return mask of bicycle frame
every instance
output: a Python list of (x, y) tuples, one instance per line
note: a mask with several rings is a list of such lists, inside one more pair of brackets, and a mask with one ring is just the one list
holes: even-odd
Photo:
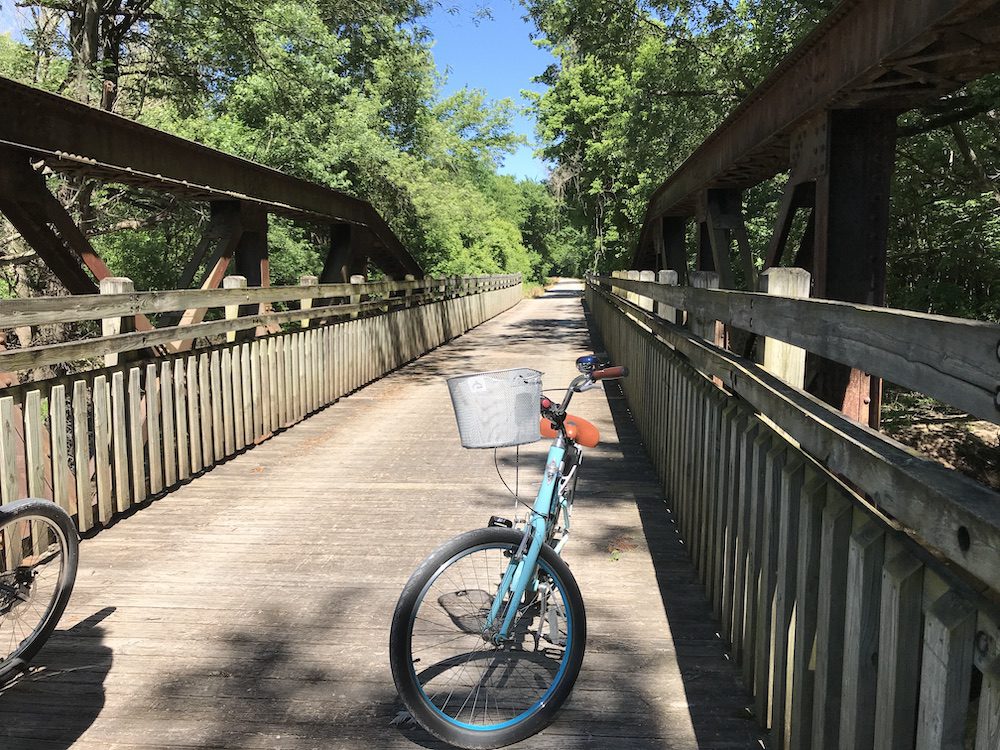
[[(507, 638), (517, 611), (517, 606), (530, 586), (535, 589), (537, 582), (535, 573), (542, 546), (548, 542), (556, 516), (559, 484), (563, 477), (562, 467), (566, 452), (565, 439), (560, 435), (549, 449), (546, 461), (544, 475), (533, 506), (531, 515), (526, 524), (524, 540), (508, 566), (493, 602), (486, 624), (486, 633), (494, 632), (493, 639), (498, 643)], [(506, 601), (507, 606), (498, 630), (495, 624)]]

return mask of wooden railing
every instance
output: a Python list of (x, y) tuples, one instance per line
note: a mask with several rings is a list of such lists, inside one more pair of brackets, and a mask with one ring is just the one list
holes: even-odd
[[(95, 527), (252, 445), (516, 304), (522, 297), (520, 276), (493, 276), (364, 283), (362, 276), (350, 284), (319, 285), (309, 276), (301, 286), (248, 289), (240, 277), (231, 277), (223, 290), (114, 293), (131, 283), (122, 279), (101, 282), (107, 294), (0, 301), (0, 330), (100, 319), (104, 336), (0, 352), (0, 374), (55, 364), (74, 371), (58, 377), (8, 385), (0, 390), (0, 501), (6, 503), (24, 496), (51, 498), (74, 516), (81, 532)], [(195, 308), (219, 309), (220, 319), (187, 326), (172, 325), (140, 331), (128, 330), (136, 315), (153, 316)], [(271, 304), (295, 308), (272, 312)], [(188, 352), (193, 340), (204, 345)]]
[[(1000, 327), (991, 324), (829, 302), (714, 290), (714, 274), (694, 274), (694, 288), (678, 288), (672, 271), (587, 280), (587, 301), (607, 350), (633, 373), (623, 386), (632, 414), (663, 482), (668, 505), (721, 623), (721, 632), (754, 698), (756, 719), (772, 733), (772, 748), (1000, 748), (1000, 494), (916, 454), (875, 431), (850, 420), (801, 390), (804, 354), (796, 345), (921, 391), (996, 422)], [(765, 337), (761, 365), (717, 346), (724, 323)], [(802, 286), (782, 275), (805, 273), (797, 268), (769, 270), (771, 293)]]

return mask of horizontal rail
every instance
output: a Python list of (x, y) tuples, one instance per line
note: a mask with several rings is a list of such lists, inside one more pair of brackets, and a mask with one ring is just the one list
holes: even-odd
[[(481, 294), (457, 295), (420, 305), (403, 306), (377, 315), (346, 318), (243, 341), (220, 343), (209, 348), (61, 376), (45, 381), (0, 388), (0, 504), (30, 495), (53, 500), (73, 516), (81, 532), (111, 522), (115, 515), (156, 496), (230, 456), (271, 437), (275, 433), (517, 304), (523, 296), (519, 284)], [(302, 321), (331, 314), (331, 309), (291, 311), (272, 316), (250, 316), (249, 321)], [(126, 334), (128, 340), (150, 335), (169, 336), (167, 331)], [(206, 324), (221, 332), (230, 320)], [(357, 308), (384, 305), (384, 301), (351, 306)], [(196, 326), (181, 328), (188, 337)]]
[(411, 281), (382, 281), (353, 284), (346, 283), (229, 289), (148, 291), (123, 294), (99, 294), (0, 300), (0, 329), (156, 313), (244, 304), (263, 304), (308, 299), (387, 294), (395, 292), (410, 292), (426, 289), (438, 289), (447, 293), (466, 291), (476, 292), (509, 287), (521, 282), (518, 275), (430, 278)]
[(592, 286), (600, 295), (624, 313), (640, 321), (681, 354), (685, 355), (699, 371), (720, 379), (725, 386), (738, 393), (831, 471), (847, 478), (869, 496), (874, 505), (890, 515), (974, 577), (995, 587), (1000, 577), (1000, 494), (932, 461), (925, 460), (898, 443), (851, 420), (801, 390), (793, 388), (749, 360), (716, 347), (630, 303)]
[(778, 339), (933, 397), (991, 422), (1000, 420), (1000, 324), (826, 300), (785, 298), (761, 293), (700, 289), (601, 276), (597, 281), (603, 285), (618, 287), (677, 308), (697, 312), (699, 317), (716, 319), (756, 334)]
[[(868, 437), (887, 444), (863, 428), (845, 435), (841, 418), (763, 371), (649, 314), (645, 299), (637, 307), (589, 284), (586, 298), (605, 346), (632, 374), (620, 384), (644, 446), (662, 481), (667, 506), (717, 620), (718, 633), (753, 700), (753, 716), (769, 734), (774, 750), (805, 748), (974, 747), (978, 750), (995, 749), (1000, 716), (1000, 619), (995, 574), (982, 583), (928, 545), (919, 529), (950, 524), (948, 497), (963, 501), (970, 488), (962, 480), (928, 492), (919, 481), (895, 485), (912, 514), (923, 514), (917, 535), (886, 515), (829, 470), (851, 464), (846, 482), (877, 486), (881, 475), (870, 466), (880, 458), (901, 462)], [(831, 436), (832, 451), (815, 456), (816, 442), (793, 442), (818, 432), (814, 424), (792, 436), (787, 430), (797, 425), (789, 411), (823, 427)], [(988, 545), (977, 524), (970, 534)], [(869, 454), (856, 463), (857, 451)], [(731, 389), (718, 387), (720, 377)]]
[[(242, 303), (289, 301), (333, 296), (361, 298), (366, 294), (387, 294), (410, 289), (418, 285), (432, 291), (400, 297), (353, 302), (344, 302), (312, 308), (254, 314), (214, 321), (115, 334), (96, 338), (29, 347), (0, 352), (0, 371), (15, 371), (139, 350), (168, 343), (222, 335), (231, 332), (380, 310), (387, 306), (418, 306), (446, 299), (486, 293), (517, 286), (520, 282), (520, 276), (478, 278), (450, 283), (446, 281), (384, 282), (357, 284), (309, 285), (268, 289), (229, 289), (206, 291), (146, 292), (142, 294), (88, 295), (88, 309), (77, 317), (66, 317), (79, 306), (79, 296), (13, 301), (8, 307), (22, 310), (21, 320), (36, 320), (36, 324), (80, 319), (121, 317), (141, 312), (181, 310), (193, 300), (204, 306), (234, 306)], [(40, 318), (31, 317), (32, 307), (41, 307)], [(0, 327), (8, 326), (5, 318)]]

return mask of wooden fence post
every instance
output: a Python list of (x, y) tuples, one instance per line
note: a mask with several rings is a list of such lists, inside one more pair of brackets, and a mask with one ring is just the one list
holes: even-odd
[(415, 276), (411, 274), (404, 274), (404, 281), (407, 285), (403, 292), (404, 300), (404, 307), (409, 308), (412, 304), (413, 286), (412, 282), (415, 282)]
[[(640, 272), (637, 270), (629, 270), (625, 272), (625, 278), (632, 281), (638, 281), (640, 278)], [(639, 296), (636, 292), (628, 291), (625, 294), (627, 301), (637, 305), (639, 304)]]
[[(243, 289), (247, 288), (247, 279), (243, 276), (234, 275), (223, 278), (223, 287), (226, 289)], [(239, 315), (239, 304), (225, 306), (225, 320), (231, 320), (236, 319)], [(237, 337), (237, 331), (230, 331), (226, 333), (226, 342), (235, 342)]]
[[(795, 388), (803, 388), (805, 371), (805, 350), (772, 338), (764, 338), (763, 367)], [(808, 271), (798, 268), (775, 267), (764, 271), (760, 277), (760, 291), (769, 295), (791, 298), (808, 298), (811, 278)]]
[[(655, 305), (654, 300), (650, 297), (644, 296), (640, 296), (638, 301), (639, 306), (643, 309), (652, 312)], [(656, 274), (651, 270), (644, 270), (639, 272), (639, 280), (646, 282), (656, 282)]]
[[(355, 285), (360, 285), (365, 283), (365, 277), (362, 275), (352, 275), (350, 278), (350, 282), (354, 287), (350, 296), (350, 305), (359, 305), (362, 297), (360, 289)], [(353, 319), (359, 317), (360, 310), (355, 310), (350, 313), (350, 318)]]
[[(723, 345), (722, 324), (718, 321), (704, 318), (697, 310), (688, 310), (688, 323), (692, 333), (719, 347)], [(719, 289), (720, 277), (717, 272), (697, 271), (690, 274), (691, 287), (705, 289)]]
[[(314, 286), (318, 284), (318, 277), (311, 275), (302, 275), (300, 278), (300, 286)], [(312, 308), (313, 300), (312, 298), (303, 298), (300, 302), (300, 310), (308, 310)], [(310, 318), (303, 318), (300, 322), (300, 326), (307, 329), (310, 325)]]
[[(656, 305), (656, 314), (671, 323), (679, 323), (678, 316), (678, 310), (659, 301)], [(678, 273), (674, 270), (660, 270), (657, 275), (657, 282), (663, 285), (677, 286), (678, 282)]]
[[(108, 277), (100, 280), (100, 291), (101, 295), (114, 294), (126, 294), (134, 292), (134, 285), (131, 279), (124, 277)], [(132, 327), (128, 319), (122, 317), (102, 318), (102, 336), (112, 336), (126, 332)], [(118, 365), (120, 355), (116, 353), (104, 355), (105, 364), (108, 368)]]

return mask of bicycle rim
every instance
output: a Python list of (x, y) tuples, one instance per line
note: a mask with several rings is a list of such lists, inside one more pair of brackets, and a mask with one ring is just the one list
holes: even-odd
[(504, 542), (489, 542), (461, 551), (438, 569), (422, 590), (411, 619), (410, 661), (416, 683), (426, 704), (452, 725), (474, 731), (497, 731), (523, 722), (541, 710), (553, 696), (566, 672), (572, 645), (573, 623), (562, 581), (543, 560), (539, 560), (539, 590), (527, 592), (517, 611), (510, 638), (498, 645), (483, 635), (492, 603), (515, 546)]
[(0, 667), (11, 660), (24, 657), (38, 639), (45, 636), (46, 627), (52, 621), (66, 575), (68, 546), (64, 532), (53, 520), (41, 515), (21, 515), (0, 525)]

